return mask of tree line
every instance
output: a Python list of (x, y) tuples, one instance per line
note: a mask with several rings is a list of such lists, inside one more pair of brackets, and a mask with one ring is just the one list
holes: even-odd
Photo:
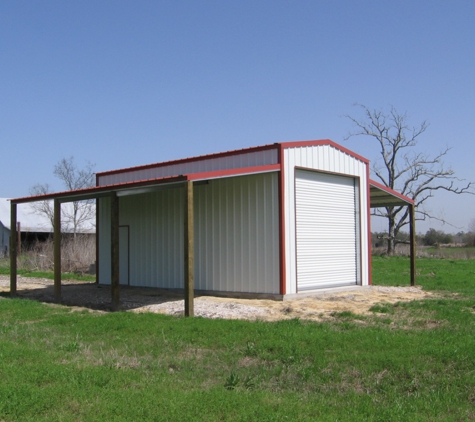
[[(417, 245), (428, 246), (453, 245), (469, 247), (475, 247), (475, 218), (470, 225), (468, 232), (460, 231), (456, 234), (446, 233), (444, 231), (431, 228), (424, 234), (417, 234), (416, 239)], [(372, 245), (377, 248), (386, 246), (388, 233), (384, 232), (372, 232)], [(400, 230), (397, 235), (397, 243), (408, 243), (409, 239), (409, 233)]]

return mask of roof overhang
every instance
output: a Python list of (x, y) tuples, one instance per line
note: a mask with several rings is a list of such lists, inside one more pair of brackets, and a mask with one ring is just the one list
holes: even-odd
[(379, 183), (373, 180), (369, 180), (370, 188), (370, 207), (373, 208), (381, 207), (402, 206), (413, 205), (414, 201), (408, 197), (399, 193), (394, 190)]
[(62, 203), (76, 201), (95, 199), (112, 195), (123, 196), (146, 193), (173, 187), (173, 185), (182, 184), (188, 181), (193, 181), (198, 182), (221, 178), (280, 171), (280, 164), (271, 165), (206, 172), (144, 180), (92, 187), (83, 189), (53, 193), (48, 194), (11, 199), (12, 203), (16, 204), (43, 201), (52, 200), (57, 200)]

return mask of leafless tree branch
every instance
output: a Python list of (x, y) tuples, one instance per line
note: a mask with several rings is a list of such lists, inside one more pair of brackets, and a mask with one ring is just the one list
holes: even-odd
[[(438, 191), (444, 191), (456, 194), (475, 194), (475, 182), (468, 182), (455, 176), (454, 170), (450, 167), (446, 168), (443, 161), (451, 149), (447, 147), (434, 156), (413, 150), (417, 145), (420, 137), (428, 129), (428, 124), (425, 120), (418, 126), (412, 127), (408, 125), (408, 117), (406, 113), (401, 114), (392, 106), (387, 114), (381, 110), (372, 110), (361, 104), (354, 104), (363, 111), (363, 119), (357, 119), (349, 115), (344, 116), (354, 123), (355, 131), (349, 133), (345, 139), (360, 136), (372, 138), (377, 141), (380, 151), (381, 160), (373, 165), (373, 173), (385, 186), (398, 191), (414, 200), (416, 209), (416, 220), (434, 219), (452, 225), (424, 209), (424, 204)], [(400, 230), (409, 223), (409, 212), (407, 207), (389, 207), (374, 211), (372, 215), (388, 218), (388, 254), (394, 253), (394, 249), (397, 242), (396, 237)]]
[[(68, 159), (64, 158), (55, 165), (53, 173), (56, 177), (62, 181), (64, 187), (68, 190), (76, 190), (94, 186), (95, 180), (94, 171), (94, 164), (87, 162), (84, 168), (78, 168), (74, 161), (74, 157), (70, 156)], [(62, 230), (69, 230), (75, 235), (84, 225), (94, 217), (95, 213), (94, 205), (95, 201), (91, 200), (77, 201), (73, 202), (71, 207), (62, 207), (61, 219), (62, 225)], [(51, 201), (32, 202), (32, 207), (37, 211), (47, 216), (54, 228), (54, 211)], [(51, 187), (47, 184), (39, 184), (32, 187), (29, 192), (33, 195), (38, 195), (51, 193)]]

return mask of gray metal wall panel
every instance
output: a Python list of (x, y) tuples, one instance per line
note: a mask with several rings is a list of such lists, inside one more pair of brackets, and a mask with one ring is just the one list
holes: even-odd
[(221, 157), (208, 158), (182, 163), (172, 164), (161, 166), (142, 169), (133, 169), (118, 173), (99, 175), (98, 180), (99, 185), (104, 185), (157, 178), (178, 175), (229, 169), (250, 167), (274, 164), (278, 163), (278, 157), (276, 149), (240, 153)]
[(129, 226), (130, 285), (137, 286), (172, 288), (182, 288), (184, 273), (184, 233), (183, 229), (184, 215), (184, 192), (182, 186), (151, 193), (120, 197), (120, 224)]
[(195, 284), (196, 289), (241, 292), (279, 293), (279, 265), (278, 182), (277, 173), (264, 174), (212, 180), (208, 184), (196, 186), (195, 191)]
[[(129, 285), (134, 286), (173, 288), (183, 287), (184, 271), (183, 267), (184, 245), (183, 219), (184, 195), (182, 188), (174, 188), (152, 193), (119, 197), (120, 226), (129, 226), (128, 240), (129, 246)], [(111, 275), (110, 264), (110, 201), (103, 197), (100, 201), (100, 236), (99, 240), (100, 256), (100, 283), (109, 284)], [(123, 251), (124, 245), (119, 245)]]

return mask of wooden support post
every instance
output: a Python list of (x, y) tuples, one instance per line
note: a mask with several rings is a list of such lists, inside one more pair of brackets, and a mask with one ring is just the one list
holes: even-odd
[(119, 276), (119, 208), (119, 199), (114, 191), (111, 196), (111, 309), (115, 311), (119, 310), (120, 302), (120, 294), (119, 287), (120, 283)]
[(17, 293), (17, 229), (16, 231), (17, 223), (17, 204), (12, 202), (11, 205), (10, 233), (10, 252), (9, 250), (10, 258), (10, 296), (15, 297)]
[(186, 317), (194, 317), (194, 217), (193, 194), (193, 182), (188, 180), (185, 184), (185, 238), (184, 244), (185, 248), (184, 259), (185, 263), (184, 274), (185, 309), (184, 311)]
[(409, 205), (410, 225), (410, 266), (411, 282), (411, 286), (416, 286), (416, 241), (415, 218), (415, 205)]
[(18, 239), (17, 244), (17, 256), (20, 256), (21, 254), (21, 223), (19, 222), (17, 222), (17, 235)]
[(54, 287), (55, 303), (61, 303), (61, 272), (62, 268), (61, 263), (61, 204), (58, 199), (54, 199), (54, 223), (53, 228), (54, 232), (53, 234), (54, 256)]

